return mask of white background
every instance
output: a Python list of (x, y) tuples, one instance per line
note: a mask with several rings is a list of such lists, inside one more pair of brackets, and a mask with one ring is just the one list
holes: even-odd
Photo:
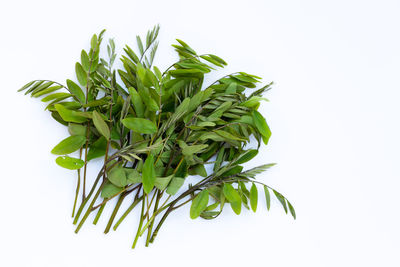
[[(133, 1), (1, 1), (0, 3), (1, 112), (0, 266), (181, 266), (375, 266), (400, 266), (398, 255), (400, 234), (399, 228), (400, 92), (400, 3), (395, 1)], [(229, 208), (215, 221), (190, 220), (187, 206), (168, 218), (154, 244), (146, 248), (141, 240), (134, 252), (130, 248), (137, 225), (137, 214), (131, 215), (118, 231), (104, 236), (105, 217), (97, 226), (87, 223), (78, 235), (74, 235), (70, 217), (76, 174), (58, 167), (49, 151), (68, 133), (52, 119), (41, 102), (16, 93), (17, 89), (32, 79), (46, 78), (63, 82), (74, 75), (74, 63), (78, 60), (82, 48), (88, 48), (91, 35), (106, 27), (106, 38), (114, 37), (119, 51), (126, 42), (134, 47), (136, 34), (143, 34), (157, 23), (161, 24), (160, 43), (156, 64), (163, 70), (177, 59), (171, 45), (175, 38), (183, 39), (200, 53), (215, 53), (229, 62), (228, 68), (219, 71), (217, 77), (239, 70), (263, 76), (265, 82), (275, 81), (275, 86), (266, 96), (272, 101), (264, 104), (261, 111), (267, 118), (273, 133), (270, 143), (248, 166), (272, 162), (279, 164), (270, 171), (259, 176), (260, 180), (280, 190), (295, 206), (298, 216), (296, 221), (284, 213), (276, 201), (268, 213), (262, 198), (256, 214), (246, 210), (238, 217)]]

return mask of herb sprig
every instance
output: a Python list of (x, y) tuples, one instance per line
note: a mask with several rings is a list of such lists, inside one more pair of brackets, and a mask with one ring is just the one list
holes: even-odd
[[(55, 146), (51, 152), (57, 156), (56, 163), (64, 168), (77, 171), (77, 183), (72, 214), (77, 234), (92, 212), (97, 212), (93, 224), (98, 222), (106, 205), (114, 198), (118, 199), (104, 232), (108, 233), (112, 226), (115, 231), (136, 206), (140, 207), (139, 223), (132, 248), (136, 246), (139, 237), (146, 233), (146, 246), (153, 242), (165, 220), (172, 212), (190, 202), (190, 218), (216, 219), (228, 202), (235, 214), (240, 214), (242, 207), (256, 211), (258, 202), (258, 184), (263, 186), (268, 210), (271, 204), (271, 191), (286, 211), (296, 218), (294, 207), (281, 193), (254, 178), (275, 164), (266, 164), (244, 171), (242, 165), (255, 157), (261, 144), (268, 144), (271, 132), (265, 118), (257, 110), (262, 101), (269, 101), (261, 96), (271, 87), (272, 83), (255, 90), (261, 78), (244, 72), (236, 72), (225, 76), (208, 85), (203, 84), (205, 75), (219, 67), (224, 67), (227, 63), (218, 56), (211, 54), (198, 54), (188, 45), (177, 38), (177, 44), (172, 45), (179, 56), (179, 60), (162, 72), (153, 64), (158, 45), (159, 25), (148, 32), (144, 41), (137, 35), (137, 54), (127, 44), (121, 57), (122, 68), (113, 67), (117, 57), (114, 40), (110, 39), (106, 47), (108, 58), (101, 58), (100, 53), (104, 30), (91, 38), (89, 51), (82, 50), (81, 59), (75, 66), (77, 82), (67, 79), (65, 84), (47, 80), (35, 80), (28, 83), (19, 90), (47, 103), (46, 109), (56, 121), (67, 127), (70, 135)], [(104, 163), (89, 190), (87, 190), (87, 166), (94, 158), (104, 158)], [(116, 219), (122, 203), (130, 195), (134, 196), (131, 205)], [(182, 192), (187, 176), (195, 176), (199, 179)], [(252, 135), (258, 143), (257, 149), (246, 149)], [(212, 171), (207, 171), (204, 165), (212, 165)], [(250, 95), (244, 94), (249, 88), (254, 90)], [(117, 82), (118, 76), (123, 82)], [(78, 153), (78, 157), (69, 155)]]

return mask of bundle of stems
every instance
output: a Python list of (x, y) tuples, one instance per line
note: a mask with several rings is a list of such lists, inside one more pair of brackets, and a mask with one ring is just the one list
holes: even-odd
[[(123, 49), (125, 54), (120, 57), (121, 67), (115, 68), (114, 63), (117, 56), (113, 39), (107, 43), (107, 55), (104, 59), (99, 54), (105, 30), (92, 36), (89, 52), (82, 50), (81, 59), (75, 66), (77, 82), (67, 79), (65, 84), (47, 80), (33, 80), (19, 90), (48, 102), (46, 108), (57, 122), (67, 127), (70, 135), (55, 146), (51, 152), (57, 156), (56, 163), (64, 168), (77, 171), (77, 183), (72, 214), (77, 234), (92, 212), (96, 213), (93, 223), (97, 224), (106, 205), (114, 198), (118, 199), (103, 233), (108, 233), (112, 226), (115, 231), (136, 206), (140, 208), (139, 224), (136, 230), (132, 248), (136, 245), (138, 238), (145, 234), (146, 246), (153, 242), (165, 220), (173, 211), (191, 202), (190, 218), (215, 219), (222, 211), (227, 202), (236, 214), (240, 214), (242, 206), (256, 212), (258, 200), (258, 184), (263, 187), (268, 210), (270, 206), (272, 192), (286, 212), (296, 217), (292, 204), (279, 192), (255, 179), (257, 175), (275, 164), (266, 164), (244, 171), (242, 165), (255, 157), (261, 144), (268, 144), (271, 133), (265, 118), (257, 111), (262, 101), (269, 101), (261, 95), (271, 88), (271, 83), (257, 89), (260, 77), (242, 72), (236, 72), (225, 76), (208, 85), (203, 84), (205, 75), (219, 67), (225, 67), (226, 61), (212, 54), (198, 54), (188, 45), (179, 39), (173, 46), (180, 58), (162, 73), (153, 63), (158, 45), (157, 38), (160, 27), (156, 26), (147, 33), (144, 43), (137, 35), (137, 53), (127, 45)], [(91, 187), (87, 190), (87, 166), (94, 158), (103, 158), (103, 164)], [(128, 199), (132, 202), (126, 211), (120, 212), (121, 204)], [(251, 139), (258, 143), (257, 149), (247, 149)], [(187, 176), (195, 176), (195, 184), (185, 183)], [(248, 89), (254, 90), (246, 95)]]

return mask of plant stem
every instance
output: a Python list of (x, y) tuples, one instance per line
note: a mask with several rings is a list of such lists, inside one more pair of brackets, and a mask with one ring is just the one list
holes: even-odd
[(104, 209), (106, 204), (105, 204), (101, 206), (97, 213), (95, 218), (93, 222), (94, 225), (96, 225)]
[(104, 231), (104, 232), (106, 235), (109, 231), (115, 218), (118, 211), (124, 199), (127, 195), (126, 193), (123, 193), (119, 198), (117, 203), (114, 209), (106, 227)]
[(142, 226), (144, 218), (144, 210), (145, 202), (143, 198), (142, 203), (142, 207), (141, 211), (140, 220), (137, 232), (132, 246), (132, 249), (134, 249), (136, 245), (137, 241), (139, 237), (140, 230)]
[[(80, 169), (78, 169), (77, 172), (78, 176), (76, 189), (74, 203), (73, 205), (72, 218), (74, 217), (75, 213), (76, 206), (79, 193), (80, 187)], [(82, 148), (80, 148), (80, 158), (79, 156), (80, 160), (82, 156)]]
[(143, 200), (143, 196), (142, 196), (138, 198), (135, 198), (134, 202), (133, 202), (120, 218), (116, 223), (113, 228), (114, 232), (126, 217), (135, 207), (139, 202)]
[(91, 212), (91, 209), (99, 196), (103, 187), (105, 183), (105, 181), (103, 181), (93, 198), (93, 199), (88, 208), (82, 219), (78, 225), (75, 231), (75, 233), (78, 233), (80, 229), (83, 225), (86, 220)]

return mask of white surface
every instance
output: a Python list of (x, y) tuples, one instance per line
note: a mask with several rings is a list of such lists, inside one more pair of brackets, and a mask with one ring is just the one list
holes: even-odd
[[(399, 215), (400, 105), (400, 40), (398, 31), (400, 23), (400, 5), (397, 1), (234, 1), (2, 1), (0, 5), (1, 97), (1, 175), (0, 266), (137, 266), (145, 264), (171, 266), (246, 266), (250, 264), (259, 266), (400, 266), (398, 254), (400, 247)], [(129, 250), (137, 224), (137, 216), (130, 216), (117, 232), (103, 236), (104, 218), (97, 227), (87, 223), (78, 236), (74, 234), (70, 216), (75, 181), (74, 174), (57, 167), (49, 150), (67, 134), (43, 109), (43, 103), (16, 93), (16, 89), (31, 79), (44, 78), (62, 81), (73, 75), (75, 61), (79, 59), (80, 49), (88, 47), (90, 35), (107, 27), (107, 37), (114, 37), (119, 49), (126, 43), (134, 45), (136, 34), (143, 34), (156, 23), (161, 24), (160, 45), (156, 64), (162, 69), (177, 59), (170, 45), (176, 37), (183, 39), (199, 52), (213, 52), (228, 61), (229, 67), (219, 72), (221, 76), (231, 71), (241, 70), (264, 77), (266, 83), (272, 80), (277, 83), (267, 96), (272, 102), (264, 104), (262, 111), (267, 117), (273, 133), (269, 146), (251, 164), (274, 162), (280, 163), (259, 179), (277, 188), (294, 203), (298, 216), (298, 221), (285, 216), (276, 202), (268, 213), (262, 200), (256, 215), (247, 211), (237, 217), (228, 208), (216, 221), (189, 220), (188, 207), (169, 217), (154, 244), (147, 249), (140, 240), (135, 251)]]

